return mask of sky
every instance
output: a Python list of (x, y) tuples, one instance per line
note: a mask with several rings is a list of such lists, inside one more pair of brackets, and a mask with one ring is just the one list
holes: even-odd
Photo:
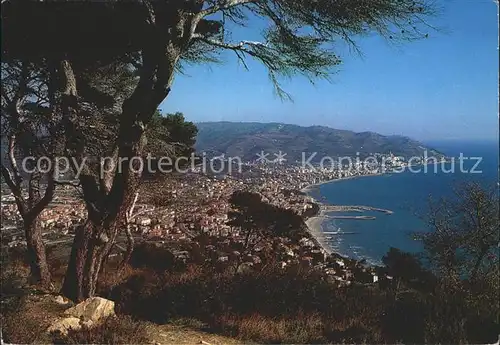
[[(334, 128), (402, 135), (421, 140), (498, 140), (498, 68), (499, 64), (498, 39), (498, 5), (492, 0), (436, 0), (441, 7), (439, 16), (431, 20), (432, 24), (439, 27), (438, 31), (429, 31), (429, 39), (397, 45), (376, 36), (358, 38), (357, 42), (363, 53), (363, 57), (351, 51), (346, 44), (338, 43), (337, 50), (343, 61), (332, 76), (332, 82), (320, 81), (312, 85), (306, 78), (296, 77), (283, 83), (284, 88), (293, 98), (293, 102), (283, 101), (274, 93), (265, 68), (257, 62), (249, 61), (249, 72), (244, 69), (232, 53), (223, 54), (225, 64), (188, 66), (184, 75), (176, 75), (170, 96), (159, 106), (163, 113), (181, 111), (189, 121), (282, 122), (306, 126), (322, 125)], [(258, 37), (257, 22), (251, 23), (248, 28), (234, 35), (254, 40)]]

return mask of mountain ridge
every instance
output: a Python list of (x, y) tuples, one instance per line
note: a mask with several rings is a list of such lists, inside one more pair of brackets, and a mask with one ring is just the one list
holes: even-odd
[(246, 161), (256, 160), (258, 154), (262, 152), (272, 154), (280, 152), (286, 153), (288, 161), (300, 161), (305, 152), (307, 158), (316, 151), (316, 157), (351, 157), (358, 156), (362, 158), (370, 156), (375, 153), (386, 154), (392, 153), (396, 156), (401, 156), (407, 159), (414, 156), (421, 157), (426, 150), (428, 156), (443, 157), (442, 153), (418, 141), (407, 136), (397, 135), (384, 135), (370, 131), (356, 132), (343, 129), (337, 129), (321, 125), (305, 126), (275, 122), (268, 123), (220, 121), (216, 122), (197, 122), (198, 134), (195, 146), (198, 152), (204, 152), (209, 156), (225, 155), (229, 157), (239, 157)]

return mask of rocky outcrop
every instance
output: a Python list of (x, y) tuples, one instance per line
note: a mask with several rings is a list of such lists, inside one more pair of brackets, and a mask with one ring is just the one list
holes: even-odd
[(115, 305), (114, 302), (100, 297), (94, 297), (86, 300), (65, 311), (64, 314), (69, 316), (76, 317), (80, 319), (85, 322), (91, 321), (94, 324), (98, 323), (108, 317), (115, 315), (114, 308)]
[[(92, 327), (102, 322), (107, 318), (115, 315), (114, 306), (114, 302), (100, 297), (92, 297), (64, 311), (64, 317), (57, 318), (47, 329), (47, 333), (59, 333), (63, 335), (67, 335), (69, 329), (80, 330), (83, 326), (88, 327)], [(64, 303), (66, 301), (60, 296), (55, 298), (54, 302), (58, 304)]]
[(54, 297), (54, 302), (57, 304), (64, 306), (71, 306), (71, 302), (66, 298), (62, 296), (59, 295)]
[(76, 330), (80, 330), (81, 328), (80, 319), (75, 317), (66, 317), (68, 318), (64, 318), (58, 319), (48, 327), (47, 332), (48, 333), (59, 333), (63, 335), (67, 335), (68, 331), (71, 329)]

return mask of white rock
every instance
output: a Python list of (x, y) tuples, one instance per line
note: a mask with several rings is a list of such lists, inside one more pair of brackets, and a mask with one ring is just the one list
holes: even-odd
[(65, 311), (64, 314), (79, 318), (85, 321), (92, 321), (93, 323), (97, 323), (102, 320), (110, 316), (115, 316), (114, 307), (114, 302), (100, 297), (94, 297), (88, 299)]
[(47, 332), (48, 333), (60, 333), (63, 335), (67, 335), (69, 329), (79, 330), (81, 329), (80, 320), (79, 318), (75, 317), (66, 317), (68, 318), (59, 319), (55, 321), (52, 325), (48, 327)]
[(61, 305), (65, 305), (69, 303), (69, 301), (67, 300), (62, 296), (59, 295), (54, 298), (54, 302)]
[(81, 321), (81, 324), (83, 327), (90, 328), (94, 325), (94, 322), (90, 320), (86, 320), (88, 321)]
[(142, 220), (141, 218), (140, 225), (144, 226), (148, 226), (151, 225), (152, 222), (150, 218), (143, 218)]

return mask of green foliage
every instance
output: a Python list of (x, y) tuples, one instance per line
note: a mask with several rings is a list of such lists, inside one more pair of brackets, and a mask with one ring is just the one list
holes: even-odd
[(381, 259), (386, 268), (386, 273), (391, 276), (397, 281), (402, 281), (405, 285), (422, 290), (432, 291), (436, 284), (436, 277), (430, 272), (423, 268), (421, 263), (415, 255), (404, 252), (396, 248), (391, 247), (387, 254)]
[(500, 221), (499, 216), (499, 201), (498, 190), (494, 188), (487, 189), (476, 183), (465, 183), (455, 190), (454, 198), (450, 200), (443, 199), (431, 204), (428, 222), (432, 231), (419, 234), (424, 244), (427, 258), (431, 264), (433, 269), (452, 280), (458, 280), (465, 279), (474, 284), (478, 280), (489, 280), (497, 274), (499, 265), (498, 234)]
[[(499, 219), (499, 198), (498, 189), (494, 188), (489, 189), (476, 183), (465, 183), (456, 188), (454, 197), (450, 199), (442, 199), (431, 204), (428, 221), (432, 231), (419, 234), (424, 244), (425, 252), (424, 258), (440, 279), (440, 288), (438, 298), (452, 308), (461, 308), (447, 313), (457, 317), (462, 317), (464, 321), (464, 327), (468, 337), (474, 339), (483, 339), (484, 334), (499, 334), (500, 307), (498, 303), (500, 287), (498, 279), (499, 269), (498, 229)], [(480, 332), (478, 327), (484, 328), (484, 333)], [(485, 340), (476, 340), (477, 343)]]
[[(60, 139), (59, 134), (54, 130), (58, 120), (52, 118), (44, 98), (47, 86), (47, 66), (42, 63), (33, 63), (16, 61), (11, 63), (2, 62), (1, 69), (1, 129), (2, 141), (14, 136), (15, 155), (33, 156), (50, 155), (54, 153), (54, 142)], [(4, 158), (4, 151), (9, 146), (2, 143), (2, 163)]]
[(302, 217), (297, 214), (292, 210), (280, 208), (263, 201), (260, 195), (255, 193), (243, 191), (236, 191), (231, 196), (229, 201), (235, 211), (228, 212), (228, 225), (241, 228), (247, 235), (258, 239), (278, 237), (288, 237), (294, 240), (298, 240), (302, 237), (307, 237), (308, 235), (304, 228), (304, 223)]
[[(2, 31), (3, 55), (7, 59), (23, 58), (38, 59), (60, 53), (86, 67), (97, 62), (107, 64), (144, 50), (146, 42), (163, 43), (164, 39), (153, 39), (152, 32), (161, 32), (182, 59), (174, 66), (179, 71), (185, 63), (203, 63), (220, 62), (219, 53), (224, 50), (232, 51), (246, 67), (246, 57), (251, 57), (265, 66), (279, 96), (290, 97), (280, 86), (280, 78), (301, 75), (313, 81), (318, 78), (327, 78), (342, 61), (336, 52), (337, 40), (342, 40), (358, 51), (356, 37), (374, 33), (394, 41), (421, 39), (427, 37), (430, 26), (426, 20), (436, 12), (434, 5), (426, 0), (305, 0), (232, 0), (228, 1), (206, 0), (198, 3), (171, 1), (164, 2), (150, 1), (72, 3), (55, 2), (50, 5), (27, 2), (3, 1), (2, 6), (2, 23), (9, 29)], [(253, 17), (258, 17), (264, 26), (260, 41), (231, 41), (232, 30), (238, 27), (245, 27)], [(62, 30), (71, 32), (71, 40), (60, 40)], [(21, 44), (17, 37), (25, 37)]]
[(192, 122), (186, 121), (183, 114), (179, 112), (163, 115), (157, 110), (152, 118), (147, 130), (146, 134), (148, 141), (148, 145), (145, 150), (155, 156), (169, 156), (173, 158), (178, 157), (185, 157), (189, 158), (194, 151), (194, 145), (196, 141), (196, 136), (198, 131), (196, 125)]
[(391, 40), (412, 40), (427, 37), (428, 33), (424, 31), (431, 27), (424, 21), (435, 13), (435, 9), (428, 1), (400, 0), (318, 0), (314, 1), (300, 0), (285, 0), (243, 1), (231, 1), (226, 7), (216, 4), (229, 19), (243, 27), (252, 15), (259, 17), (267, 24), (262, 34), (263, 38), (260, 42), (250, 41), (232, 42), (228, 40), (230, 25), (224, 25), (224, 39), (217, 40), (212, 38), (196, 37), (200, 40), (213, 46), (234, 52), (246, 68), (245, 57), (250, 56), (264, 65), (268, 70), (270, 79), (280, 97), (291, 98), (280, 86), (279, 78), (301, 75), (312, 81), (317, 78), (328, 78), (333, 68), (341, 63), (341, 59), (335, 51), (337, 39), (346, 41), (350, 46), (359, 51), (355, 41), (357, 36), (375, 33)]
[[(168, 272), (162, 275), (142, 273), (129, 279), (112, 290), (109, 297), (116, 301), (118, 310), (149, 320), (160, 323), (177, 318), (195, 318), (208, 324), (214, 330), (242, 338), (266, 343), (286, 340), (291, 343), (307, 341), (324, 342), (328, 339), (336, 340), (352, 338), (360, 341), (364, 338), (374, 340), (368, 331), (356, 334), (345, 332), (352, 326), (348, 320), (355, 319), (362, 320), (370, 314), (359, 315), (366, 306), (361, 303), (349, 303), (355, 296), (348, 291), (342, 291), (323, 280), (318, 272), (292, 269), (285, 271), (270, 265), (266, 271), (241, 274), (216, 274), (211, 270), (191, 268), (181, 273)], [(358, 292), (358, 298), (366, 301), (374, 295), (367, 290)], [(289, 322), (301, 328), (284, 327), (272, 322)], [(255, 320), (245, 327), (244, 322), (250, 322), (251, 316), (262, 319), (260, 323)], [(317, 321), (315, 327), (310, 318), (314, 316)], [(272, 329), (281, 329), (280, 334), (273, 333)], [(369, 327), (370, 320), (366, 319), (365, 325)]]
[(136, 268), (145, 268), (156, 271), (162, 271), (173, 270), (175, 267), (175, 256), (171, 252), (164, 249), (154, 244), (142, 243), (135, 247), (130, 259), (129, 264)]
[(433, 291), (423, 291), (407, 286), (403, 289), (383, 288), (376, 286), (355, 285), (343, 288), (339, 288), (328, 282), (324, 274), (314, 269), (293, 267), (283, 269), (271, 264), (263, 270), (248, 271), (244, 273), (216, 272), (205, 266), (188, 266), (184, 271), (149, 271), (143, 268), (113, 288), (108, 297), (116, 301), (118, 310), (138, 318), (160, 323), (185, 318), (200, 320), (208, 326), (210, 331), (219, 332), (247, 341), (255, 341), (259, 343), (364, 343), (491, 343), (496, 340), (499, 328), (495, 318), (467, 305), (464, 292), (448, 290), (445, 286), (436, 287)]
[(78, 93), (80, 106), (77, 118), (72, 120), (74, 124), (74, 131), (70, 133), (65, 133), (76, 152), (83, 149), (85, 154), (105, 157), (111, 155), (119, 131), (121, 108), (124, 100), (130, 96), (138, 81), (135, 71), (127, 62), (115, 61), (107, 65), (97, 64), (80, 69), (76, 66), (74, 70), (77, 80)]

